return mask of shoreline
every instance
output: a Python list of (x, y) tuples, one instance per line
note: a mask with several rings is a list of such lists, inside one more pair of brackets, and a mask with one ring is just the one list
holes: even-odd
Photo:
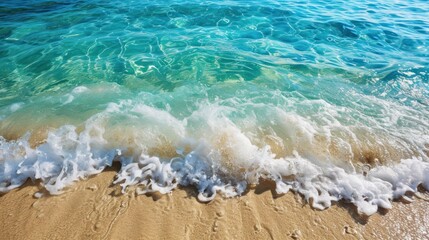
[(136, 195), (133, 189), (128, 189), (127, 193), (122, 194), (118, 185), (111, 185), (116, 173), (115, 168), (108, 168), (100, 174), (75, 183), (61, 195), (36, 197), (39, 186), (28, 182), (23, 186), (0, 196), (0, 218), (4, 230), (2, 234), (5, 239), (163, 239), (254, 239), (379, 239), (395, 238), (424, 239), (429, 233), (429, 202), (415, 198), (414, 203), (394, 202), (391, 210), (382, 210), (369, 217), (358, 215), (354, 206), (343, 202), (335, 203), (328, 209), (321, 211), (312, 209), (299, 195), (290, 192), (280, 196), (275, 194), (272, 183), (266, 182), (251, 189), (241, 197), (227, 199), (217, 196), (212, 202), (202, 203), (197, 201), (196, 192), (189, 188), (179, 188), (168, 194)]

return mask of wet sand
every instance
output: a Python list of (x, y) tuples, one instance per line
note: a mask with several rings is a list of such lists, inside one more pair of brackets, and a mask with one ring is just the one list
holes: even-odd
[(421, 199), (416, 199), (413, 203), (395, 202), (393, 209), (379, 212), (369, 217), (359, 216), (352, 204), (338, 203), (323, 211), (314, 210), (296, 194), (290, 193), (280, 196), (276, 195), (273, 190), (274, 184), (266, 181), (239, 198), (225, 199), (218, 197), (212, 202), (205, 204), (197, 201), (195, 191), (191, 189), (178, 189), (167, 195), (136, 195), (131, 189), (125, 194), (121, 194), (119, 186), (111, 184), (115, 176), (115, 171), (110, 169), (94, 177), (76, 183), (63, 194), (58, 196), (44, 196), (36, 198), (40, 185), (29, 183), (20, 188), (0, 196), (0, 222), (2, 239), (426, 239), (429, 234), (429, 202)]

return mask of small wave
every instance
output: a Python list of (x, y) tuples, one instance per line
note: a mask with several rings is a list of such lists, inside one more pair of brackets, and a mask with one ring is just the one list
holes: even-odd
[[(119, 184), (125, 192), (129, 186), (136, 186), (138, 194), (153, 192), (168, 193), (179, 186), (193, 186), (197, 189), (199, 201), (211, 201), (218, 193), (225, 197), (232, 197), (242, 195), (249, 185), (258, 184), (261, 179), (273, 180), (276, 184), (276, 192), (280, 195), (292, 190), (301, 194), (315, 209), (324, 209), (330, 207), (333, 201), (346, 200), (356, 205), (359, 212), (368, 215), (375, 213), (379, 208), (391, 208), (391, 201), (402, 196), (409, 192), (416, 192), (419, 185), (429, 190), (429, 165), (424, 155), (401, 160), (397, 162), (372, 162), (363, 168), (359, 168), (360, 163), (351, 161), (334, 162), (335, 153), (326, 154), (316, 148), (311, 124), (300, 129), (291, 127), (282, 130), (295, 131), (292, 135), (299, 136), (292, 151), (283, 155), (275, 153), (274, 135), (264, 144), (255, 144), (255, 140), (248, 136), (231, 121), (218, 111), (229, 111), (227, 106), (210, 105), (192, 113), (186, 120), (179, 120), (166, 111), (140, 104), (134, 105), (126, 102), (122, 104), (110, 104), (106, 110), (89, 118), (81, 130), (69, 124), (48, 132), (45, 142), (35, 147), (30, 146), (30, 133), (17, 140), (0, 139), (0, 191), (5, 192), (20, 186), (28, 179), (40, 180), (45, 189), (54, 195), (59, 194), (74, 182), (99, 173), (115, 162), (120, 162), (122, 166), (114, 183)], [(295, 127), (305, 124), (305, 120), (297, 118), (291, 125)], [(301, 146), (305, 143), (309, 150)]]

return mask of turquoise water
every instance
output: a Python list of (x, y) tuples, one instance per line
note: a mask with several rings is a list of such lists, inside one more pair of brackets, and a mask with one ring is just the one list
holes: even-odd
[(140, 192), (169, 192), (178, 185), (195, 185), (200, 194), (199, 200), (210, 200), (217, 192), (227, 197), (240, 195), (250, 183), (257, 183), (261, 177), (276, 181), (278, 193), (294, 189), (313, 201), (315, 207), (323, 208), (340, 199), (352, 201), (362, 212), (373, 213), (379, 207), (390, 207), (390, 201), (408, 191), (414, 192), (419, 184), (429, 188), (429, 11), (429, 3), (422, 1), (391, 2), (385, 1), (258, 1), (85, 1), (16, 1), (0, 4), (0, 136), (0, 190), (7, 191), (22, 184), (28, 178), (39, 179), (52, 194), (56, 194), (75, 180), (100, 172), (114, 160), (123, 163), (117, 180), (125, 190), (128, 185), (141, 185)]

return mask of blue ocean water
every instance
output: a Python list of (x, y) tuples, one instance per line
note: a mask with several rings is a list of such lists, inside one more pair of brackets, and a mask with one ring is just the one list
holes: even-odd
[(294, 189), (313, 202), (314, 207), (326, 208), (334, 201), (345, 199), (356, 204), (360, 211), (371, 214), (379, 207), (390, 207), (390, 201), (409, 191), (415, 192), (420, 184), (429, 188), (429, 7), (427, 1), (273, 1), (146, 1), (142, 0), (22, 1), (0, 2), (0, 137), (0, 191), (7, 191), (23, 184), (27, 178), (38, 179), (52, 194), (56, 194), (76, 180), (98, 173), (115, 161), (121, 162), (122, 167), (117, 180), (125, 190), (128, 185), (141, 185), (139, 192), (169, 192), (178, 185), (195, 185), (200, 195), (199, 200), (210, 200), (218, 192), (227, 197), (239, 195), (248, 187), (263, 178), (275, 180), (279, 194)]

